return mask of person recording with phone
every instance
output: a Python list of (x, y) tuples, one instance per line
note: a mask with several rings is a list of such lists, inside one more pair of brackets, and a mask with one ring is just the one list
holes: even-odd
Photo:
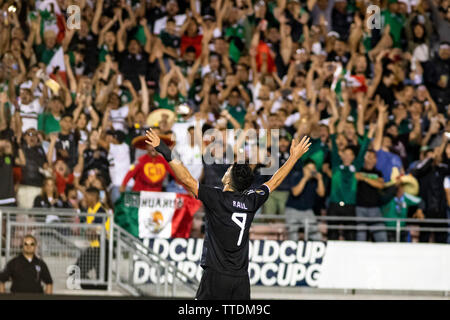
[(307, 159), (303, 165), (302, 170), (294, 171), (290, 178), (290, 183), (292, 187), (286, 205), (285, 216), (286, 214), (286, 224), (288, 231), (288, 239), (294, 241), (299, 241), (299, 232), (302, 228), (304, 233), (308, 227), (308, 235), (306, 239), (306, 233), (304, 240), (321, 241), (322, 237), (317, 226), (317, 220), (315, 216), (314, 210), (320, 197), (325, 196), (325, 188), (322, 176), (317, 170), (314, 161)]

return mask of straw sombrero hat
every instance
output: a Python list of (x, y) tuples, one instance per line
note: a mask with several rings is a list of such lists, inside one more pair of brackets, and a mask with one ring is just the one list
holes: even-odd
[[(144, 136), (137, 136), (131, 141), (132, 146), (138, 149), (146, 150), (148, 145), (145, 143), (146, 137)], [(163, 141), (164, 141), (167, 146), (170, 147), (174, 145), (175, 141), (174, 142), (171, 135), (166, 135), (158, 134), (159, 138)]]
[(167, 118), (168, 124), (173, 123), (176, 117), (175, 113), (173, 111), (166, 109), (158, 109), (152, 112), (151, 112), (147, 118), (146, 122), (149, 127), (154, 127), (159, 126), (160, 123), (162, 119)]
[(394, 167), (392, 170), (391, 177), (391, 181), (386, 183), (384, 187), (388, 187), (394, 185), (399, 178), (400, 180), (406, 193), (416, 196), (419, 194), (419, 184), (417, 180), (414, 176), (410, 174), (404, 175), (400, 175), (398, 168)]

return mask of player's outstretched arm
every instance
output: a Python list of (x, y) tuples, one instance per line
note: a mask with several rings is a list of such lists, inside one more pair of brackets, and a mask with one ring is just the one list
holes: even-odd
[(296, 139), (293, 139), (290, 150), (290, 156), (281, 168), (279, 168), (269, 181), (263, 184), (268, 186), (272, 193), (283, 181), (292, 169), (298, 160), (308, 151), (311, 144), (310, 142), (310, 138), (305, 135), (299, 143)]
[(174, 172), (178, 180), (182, 182), (185, 186), (194, 196), (198, 196), (198, 181), (192, 177), (187, 169), (182, 162), (177, 159), (172, 160), (171, 155), (171, 151), (167, 145), (162, 141), (160, 139), (157, 134), (154, 133), (152, 129), (146, 130), (146, 136), (147, 138), (145, 142), (150, 145), (154, 147), (158, 152), (162, 154)]

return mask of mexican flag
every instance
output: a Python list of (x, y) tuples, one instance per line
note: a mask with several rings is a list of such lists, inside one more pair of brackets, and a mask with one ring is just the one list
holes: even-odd
[(55, 74), (53, 73), (56, 69), (62, 80), (67, 83), (66, 80), (66, 69), (64, 61), (64, 54), (63, 49), (64, 48), (60, 47), (59, 48), (55, 53), (47, 66), (46, 71), (50, 78), (55, 79), (56, 79)]
[(351, 75), (350, 71), (346, 70), (339, 64), (335, 71), (333, 75), (333, 80), (331, 86), (331, 90), (335, 91), (338, 99), (341, 104), (343, 100), (342, 97), (342, 90), (346, 87), (352, 88), (353, 93), (360, 92), (367, 92), (367, 86), (365, 81), (365, 77), (360, 75)]
[[(65, 33), (65, 20), (64, 13), (60, 8), (57, 0), (36, 0), (36, 6), (42, 19), (41, 22), (41, 37), (43, 37), (46, 30), (53, 30), (57, 36), (57, 42), (62, 43)], [(37, 12), (30, 13), (33, 15), (37, 14)]]
[(189, 237), (195, 212), (199, 209), (201, 202), (190, 195), (167, 192), (143, 192), (137, 193), (133, 192), (127, 193), (123, 193), (115, 205), (114, 220), (117, 224), (129, 232), (136, 237), (141, 239), (152, 238), (187, 238)]

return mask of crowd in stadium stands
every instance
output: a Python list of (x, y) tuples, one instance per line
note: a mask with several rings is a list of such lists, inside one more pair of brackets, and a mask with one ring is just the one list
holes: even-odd
[[(318, 216), (415, 219), (401, 225), (448, 228), (447, 224), (426, 224), (423, 219), (450, 219), (450, 136), (450, 0), (212, 0), (44, 0), (14, 1), (0, 0), (0, 205), (24, 208), (73, 208), (93, 212), (100, 209), (113, 210), (115, 202), (124, 191), (155, 191), (186, 192), (176, 180), (166, 161), (140, 138), (150, 126), (162, 136), (174, 137), (173, 151), (186, 165), (195, 178), (206, 184), (220, 186), (222, 176), (234, 159), (226, 158), (227, 150), (248, 153), (248, 148), (241, 148), (244, 134), (251, 129), (280, 129), (278, 160), (281, 165), (287, 160), (291, 140), (308, 134), (312, 139), (312, 146), (291, 174), (266, 202), (260, 214), (285, 215), (289, 239), (298, 240), (301, 222), (309, 219), (309, 239), (395, 241), (395, 222), (374, 222), (372, 231), (330, 228), (339, 225), (350, 227), (356, 223), (348, 220), (316, 221)], [(200, 126), (201, 132), (214, 127), (223, 133), (223, 154), (213, 154), (224, 163), (192, 164), (205, 152), (208, 141), (204, 136), (198, 144), (194, 138)], [(412, 229), (401, 233), (401, 241), (450, 243), (448, 232), (417, 232)], [(86, 200), (86, 191), (97, 189), (101, 204), (91, 208)], [(76, 11), (66, 10), (71, 4), (80, 7), (81, 20), (77, 21)], [(268, 181), (269, 176), (258, 174), (255, 185)], [(253, 164), (257, 175), (267, 163)], [(235, 129), (234, 137), (226, 137), (226, 129)], [(365, 11), (372, 4), (380, 7), (379, 11)], [(48, 224), (55, 220), (57, 216), (47, 216)]]

